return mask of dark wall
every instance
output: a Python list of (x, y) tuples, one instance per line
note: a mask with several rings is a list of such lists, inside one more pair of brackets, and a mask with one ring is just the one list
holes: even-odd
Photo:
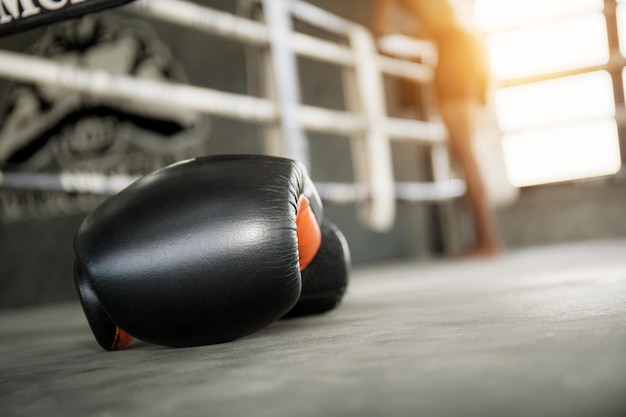
[(626, 234), (626, 221), (624, 215), (626, 211), (626, 183), (623, 178), (617, 177), (533, 187), (529, 187), (521, 191), (519, 200), (515, 204), (498, 210), (498, 222), (501, 235), (507, 247), (512, 248), (542, 245), (549, 245), (573, 241), (624, 238)]

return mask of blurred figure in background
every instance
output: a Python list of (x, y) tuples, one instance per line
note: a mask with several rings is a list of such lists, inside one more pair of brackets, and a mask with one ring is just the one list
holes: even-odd
[(379, 37), (399, 32), (400, 22), (394, 21), (393, 17), (409, 18), (414, 21), (416, 27), (404, 35), (422, 39), (429, 39), (435, 43), (438, 51), (438, 62), (435, 71), (435, 86), (437, 94), (439, 111), (449, 133), (449, 146), (453, 157), (462, 171), (467, 185), (466, 199), (475, 225), (475, 243), (463, 254), (468, 256), (479, 255), (496, 255), (502, 250), (496, 230), (494, 216), (489, 203), (486, 188), (474, 153), (473, 144), (475, 113), (478, 107), (486, 103), (488, 75), (488, 68), (484, 48), (477, 36), (459, 22), (454, 8), (448, 0), (374, 0), (372, 27), (375, 36)]

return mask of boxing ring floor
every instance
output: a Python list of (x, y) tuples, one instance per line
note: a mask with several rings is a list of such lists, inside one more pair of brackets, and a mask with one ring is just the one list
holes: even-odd
[(608, 240), (512, 251), (499, 258), (488, 260), (439, 260), (428, 262), (392, 262), (354, 270), (350, 290), (341, 308), (324, 316), (282, 321), (242, 340), (222, 345), (181, 349), (165, 348), (134, 342), (125, 351), (105, 352), (98, 347), (89, 330), (78, 303), (0, 312), (0, 415), (13, 416), (278, 416), (621, 416), (626, 415), (626, 240)]

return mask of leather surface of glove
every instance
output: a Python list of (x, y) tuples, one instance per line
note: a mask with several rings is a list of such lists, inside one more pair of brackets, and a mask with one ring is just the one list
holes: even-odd
[(141, 178), (123, 191), (107, 200), (84, 220), (75, 237), (75, 281), (88, 322), (99, 344), (106, 350), (120, 349), (134, 337), (150, 343), (172, 346), (191, 346), (226, 342), (253, 333), (289, 313), (296, 315), (319, 313), (332, 309), (341, 299), (348, 283), (349, 254), (345, 240), (337, 228), (323, 218), (321, 201), (303, 166), (291, 160), (273, 157), (244, 155), (207, 157), (177, 163)]

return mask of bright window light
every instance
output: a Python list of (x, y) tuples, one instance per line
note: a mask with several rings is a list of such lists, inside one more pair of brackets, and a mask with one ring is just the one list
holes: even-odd
[(573, 121), (607, 118), (613, 117), (615, 113), (611, 76), (605, 70), (595, 72), (496, 90), (495, 100), (498, 122), (501, 129), (505, 131), (512, 131), (541, 126), (546, 127)]
[[(608, 71), (596, 71), (588, 73), (497, 89), (494, 98), (498, 123), (503, 132), (502, 145), (507, 174), (511, 183), (517, 186), (525, 186), (614, 174), (620, 170), (621, 162), (612, 81)], [(487, 34), (490, 64), (494, 78), (502, 80), (522, 78), (603, 65), (610, 59), (605, 19), (603, 14), (604, 0), (475, 0), (475, 24)], [(620, 0), (617, 13), (623, 55), (626, 56), (626, 0)]]
[(500, 79), (506, 79), (602, 64), (607, 63), (609, 55), (605, 23), (603, 15), (599, 13), (592, 14), (555, 22), (551, 24), (489, 34), (487, 39), (489, 50), (491, 68), (494, 76)]
[(620, 51), (623, 56), (626, 56), (626, 3), (618, 5), (616, 13), (617, 13), (618, 29), (618, 33), (620, 45)]
[(474, 11), (474, 19), (477, 26), (484, 31), (491, 31), (512, 28), (529, 23), (548, 20), (552, 18), (585, 11), (601, 11), (603, 8), (603, 0), (476, 0)]
[(616, 124), (614, 119), (592, 123), (542, 130), (533, 130), (512, 134), (508, 134), (503, 137), (503, 150), (508, 177), (512, 184), (518, 186), (524, 186), (597, 176), (614, 174), (619, 170), (621, 163), (619, 153), (619, 144)]

